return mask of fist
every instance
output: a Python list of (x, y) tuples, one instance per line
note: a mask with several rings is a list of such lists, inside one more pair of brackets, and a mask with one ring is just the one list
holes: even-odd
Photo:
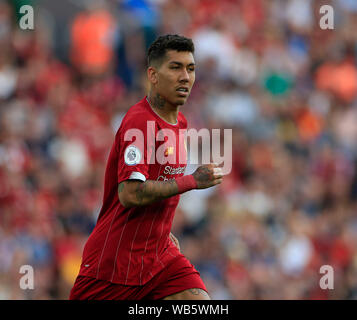
[(223, 178), (222, 169), (221, 167), (214, 163), (215, 164), (210, 164), (199, 166), (193, 174), (193, 176), (196, 181), (197, 185), (197, 189), (203, 189), (208, 188), (221, 183)]

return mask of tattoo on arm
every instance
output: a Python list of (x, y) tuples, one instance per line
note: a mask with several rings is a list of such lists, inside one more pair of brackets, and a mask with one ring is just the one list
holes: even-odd
[(138, 185), (135, 191), (136, 199), (138, 205), (144, 205), (149, 204), (155, 201), (167, 198), (178, 194), (178, 187), (176, 181), (172, 180), (168, 181), (156, 181), (148, 180), (144, 182), (139, 184)]
[(121, 182), (118, 187), (118, 193), (120, 194), (124, 189), (125, 183), (123, 182)]

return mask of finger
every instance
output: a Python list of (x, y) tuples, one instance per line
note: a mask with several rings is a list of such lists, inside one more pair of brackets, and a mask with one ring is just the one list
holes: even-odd
[(214, 168), (218, 167), (218, 164), (216, 163), (211, 163), (204, 165), (204, 166), (210, 169), (214, 169)]
[(218, 167), (219, 168), (214, 168), (213, 170), (213, 174), (214, 178), (222, 178), (223, 176), (222, 168)]

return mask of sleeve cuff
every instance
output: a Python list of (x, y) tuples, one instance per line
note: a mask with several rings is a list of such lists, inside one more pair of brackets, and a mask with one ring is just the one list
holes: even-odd
[(127, 179), (132, 180), (140, 180), (144, 182), (146, 181), (146, 179), (145, 175), (141, 174), (143, 173), (137, 172), (132, 172), (129, 178)]

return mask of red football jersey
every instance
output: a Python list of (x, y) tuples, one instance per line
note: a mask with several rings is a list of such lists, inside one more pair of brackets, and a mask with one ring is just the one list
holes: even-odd
[(119, 201), (118, 192), (118, 184), (126, 179), (151, 180), (167, 180), (182, 176), (186, 167), (186, 148), (183, 133), (187, 128), (187, 122), (184, 116), (179, 112), (176, 124), (170, 124), (159, 117), (151, 107), (146, 98), (131, 107), (125, 116), (117, 133), (108, 159), (105, 176), (103, 204), (96, 225), (85, 246), (79, 274), (126, 285), (143, 285), (164, 268), (173, 259), (181, 254), (169, 237), (175, 210), (179, 201), (179, 195), (162, 200), (147, 206), (141, 206), (130, 208), (124, 208)]

